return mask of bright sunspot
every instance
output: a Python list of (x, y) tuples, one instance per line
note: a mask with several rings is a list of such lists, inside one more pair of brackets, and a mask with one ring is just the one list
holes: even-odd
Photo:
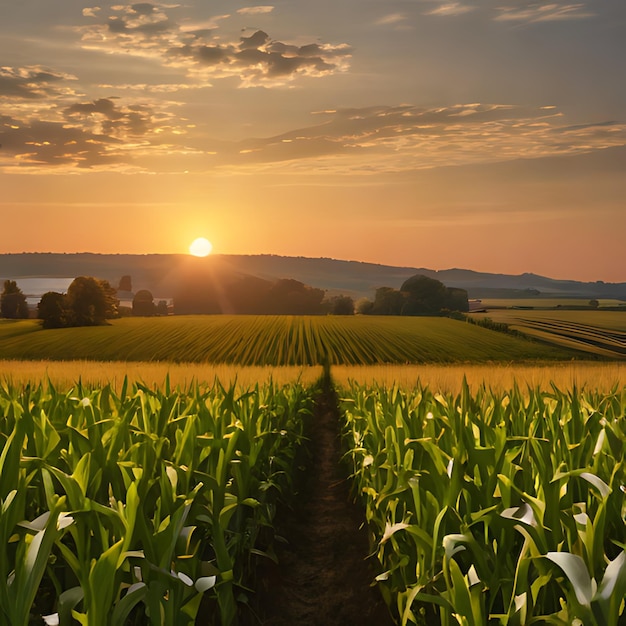
[(190, 254), (197, 257), (204, 257), (208, 256), (211, 252), (213, 247), (210, 241), (205, 238), (197, 238), (190, 244), (189, 249)]

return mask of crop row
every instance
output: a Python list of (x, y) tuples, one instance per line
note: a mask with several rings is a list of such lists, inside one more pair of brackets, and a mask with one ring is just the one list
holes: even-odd
[(615, 626), (624, 619), (624, 598), (626, 594), (625, 456), (626, 436), (626, 388), (608, 394), (531, 390), (494, 393), (482, 389), (472, 396), (466, 384), (459, 395), (439, 395), (421, 386), (408, 393), (392, 388), (350, 386), (345, 392), (343, 436), (358, 492), (364, 504), (372, 545), (380, 567), (379, 585), (399, 623), (436, 625), (545, 624)]
[(240, 395), (232, 388), (196, 386), (185, 390), (170, 389), (168, 383), (161, 392), (140, 385), (124, 386), (118, 395), (109, 386), (93, 391), (78, 386), (65, 394), (44, 386), (22, 388), (0, 385), (0, 603), (0, 624), (24, 626), (45, 616), (48, 623), (106, 626), (137, 624), (190, 626), (201, 612), (203, 623), (230, 624), (236, 620), (237, 601), (242, 599), (256, 557), (271, 554), (272, 524), (277, 500), (289, 491), (292, 461), (303, 436), (303, 415), (310, 410), (311, 394), (296, 383), (280, 390), (269, 383)]
[(0, 354), (7, 359), (43, 359), (66, 360), (204, 362), (244, 365), (317, 365), (327, 361), (334, 364), (421, 363), (481, 362), (538, 359), (571, 358), (575, 352), (543, 345), (446, 318), (371, 316), (224, 316), (172, 316), (165, 318), (125, 318), (111, 321), (110, 326), (40, 330), (37, 321), (0, 322)]

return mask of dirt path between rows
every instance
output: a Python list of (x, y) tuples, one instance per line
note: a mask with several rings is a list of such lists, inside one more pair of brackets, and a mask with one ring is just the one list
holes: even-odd
[(288, 542), (276, 546), (279, 565), (266, 567), (258, 581), (257, 598), (259, 623), (264, 626), (391, 626), (393, 622), (378, 590), (370, 586), (375, 574), (366, 558), (369, 550), (366, 530), (360, 527), (363, 521), (363, 511), (350, 500), (348, 479), (340, 464), (341, 448), (339, 436), (339, 417), (334, 392), (328, 387), (318, 400), (309, 433), (309, 457), (293, 510), (282, 512), (277, 521), (278, 531)]

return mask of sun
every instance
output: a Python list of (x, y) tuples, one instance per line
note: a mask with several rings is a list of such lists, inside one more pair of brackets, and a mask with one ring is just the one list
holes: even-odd
[(189, 249), (190, 254), (197, 257), (206, 257), (212, 252), (213, 246), (210, 241), (205, 238), (201, 237), (196, 239), (190, 244)]

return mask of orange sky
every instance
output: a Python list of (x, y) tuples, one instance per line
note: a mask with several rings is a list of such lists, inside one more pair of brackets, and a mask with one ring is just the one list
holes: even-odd
[(626, 74), (625, 6), (622, 2), (506, 1), (382, 0), (307, 3), (302, 0), (250, 6), (224, 2), (171, 5), (148, 3), (93, 6), (61, 0), (52, 8), (43, 0), (10, 4), (0, 26), (0, 252), (30, 251), (127, 253), (184, 252), (195, 237), (207, 236), (219, 253), (265, 253), (348, 259), (435, 269), (455, 267), (501, 273), (532, 272), (556, 278), (626, 282), (623, 242), (626, 225), (626, 86), (617, 78)]

